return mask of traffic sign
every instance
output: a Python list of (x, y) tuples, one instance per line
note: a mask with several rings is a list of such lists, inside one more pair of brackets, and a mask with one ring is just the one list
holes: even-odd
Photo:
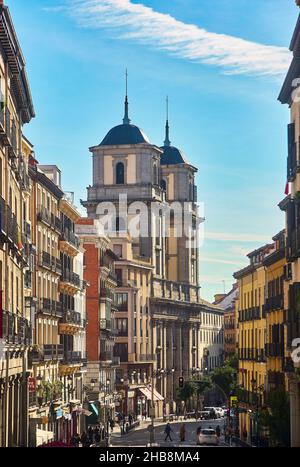
[(236, 396), (231, 396), (230, 399), (230, 407), (232, 408), (236, 408), (238, 405), (238, 397)]

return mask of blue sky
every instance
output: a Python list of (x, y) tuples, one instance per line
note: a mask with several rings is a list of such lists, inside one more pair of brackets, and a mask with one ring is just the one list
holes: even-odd
[[(161, 145), (164, 139), (165, 95), (169, 94), (170, 108), (171, 142), (183, 150), (190, 162), (199, 168), (198, 179), (199, 201), (204, 202), (206, 239), (201, 251), (201, 282), (203, 298), (212, 299), (214, 293), (222, 292), (224, 279), (227, 291), (233, 282), (232, 273), (248, 263), (244, 255), (262, 244), (283, 228), (284, 218), (277, 205), (284, 196), (286, 173), (286, 126), (289, 117), (287, 108), (278, 103), (277, 98), (290, 58), (287, 50), (299, 11), (292, 0), (251, 0), (251, 7), (248, 0), (145, 0), (141, 1), (117, 0), (72, 0), (7, 0), (25, 57), (37, 116), (24, 132), (34, 145), (38, 162), (57, 164), (63, 171), (63, 186), (66, 191), (75, 191), (77, 204), (86, 197), (86, 188), (92, 181), (89, 147), (99, 143), (110, 128), (121, 122), (123, 111), (125, 67), (129, 70), (130, 117), (134, 123), (143, 128), (153, 143)], [(91, 5), (98, 8), (91, 11)]]

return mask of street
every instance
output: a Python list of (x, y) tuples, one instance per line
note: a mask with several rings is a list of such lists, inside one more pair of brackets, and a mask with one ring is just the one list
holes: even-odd
[[(224, 422), (224, 419), (220, 419), (216, 420), (189, 421), (189, 420), (184, 421), (186, 428), (186, 440), (183, 444), (178, 440), (180, 439), (179, 434), (180, 428), (183, 422), (173, 422), (171, 425), (173, 431), (171, 434), (172, 442), (165, 442), (165, 435), (164, 430), (167, 423), (157, 422), (157, 426), (155, 426), (155, 444), (161, 447), (196, 446), (196, 431), (199, 426), (203, 428), (210, 428), (208, 427), (216, 428), (218, 424), (222, 430)], [(144, 427), (128, 433), (127, 435), (121, 437), (118, 429), (111, 435), (111, 443), (113, 447), (128, 446), (145, 446), (149, 443), (150, 435), (146, 425)], [(222, 435), (220, 439), (219, 447), (223, 447), (227, 446), (224, 441), (224, 436)], [(205, 445), (200, 447), (206, 447)]]

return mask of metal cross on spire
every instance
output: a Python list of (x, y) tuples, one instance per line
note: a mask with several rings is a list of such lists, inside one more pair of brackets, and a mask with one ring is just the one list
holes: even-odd
[(125, 111), (123, 120), (123, 124), (130, 124), (129, 113), (129, 109), (128, 111), (129, 106), (128, 101), (128, 71), (126, 67), (125, 80), (126, 86), (125, 103)]
[(169, 99), (167, 95), (166, 100), (166, 122), (165, 133), (165, 137), (164, 146), (170, 146), (171, 144), (169, 137)]

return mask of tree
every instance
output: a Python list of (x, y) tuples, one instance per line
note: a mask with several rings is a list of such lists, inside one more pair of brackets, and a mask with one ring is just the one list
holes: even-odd
[(186, 382), (185, 382), (184, 386), (178, 390), (178, 395), (181, 401), (184, 401), (185, 405), (185, 410), (187, 407), (189, 401), (190, 403), (190, 400), (195, 394), (197, 390), (197, 387), (195, 383), (196, 382), (188, 381)]
[(268, 410), (264, 411), (261, 415), (261, 423), (269, 429), (270, 439), (274, 445), (278, 445), (286, 447), (290, 447), (290, 411), (289, 398), (284, 388), (280, 388), (271, 390), (268, 396)]
[(221, 389), (228, 399), (230, 395), (230, 394), (234, 388), (234, 376), (235, 372), (234, 368), (233, 368), (228, 365), (225, 365), (227, 366), (217, 368), (213, 371), (211, 375), (211, 379), (213, 383), (214, 384)]
[(234, 370), (237, 371), (238, 369), (238, 364), (239, 362), (237, 354), (232, 354), (234, 355), (229, 356), (226, 361), (226, 366), (230, 367)]

